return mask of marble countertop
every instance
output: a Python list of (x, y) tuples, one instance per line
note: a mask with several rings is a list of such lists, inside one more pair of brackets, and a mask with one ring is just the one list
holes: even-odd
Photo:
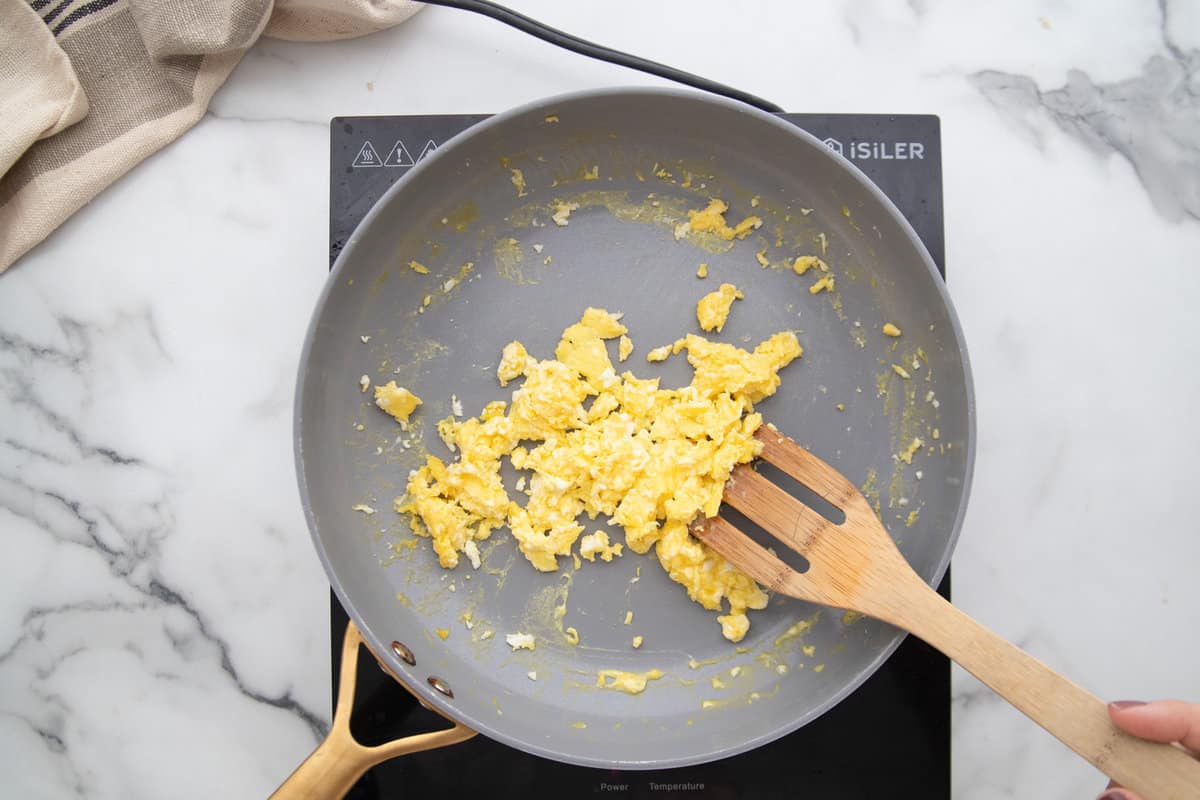
[[(132, 171), (0, 278), (0, 654), (0, 764), (8, 797), (265, 797), (313, 747), (328, 724), (328, 586), (302, 518), (292, 465), (291, 402), (302, 332), (327, 270), (328, 122), (333, 115), (489, 112), (577, 88), (656, 83), (649, 77), (571, 55), (480, 17), (431, 7), (394, 31), (326, 45), (262, 41), (251, 50), (195, 129)], [(970, 510), (954, 562), (955, 600), (963, 609), (1105, 698), (1199, 697), (1200, 495), (1193, 482), (1200, 443), (1200, 339), (1195, 329), (1200, 290), (1200, 10), (1186, 2), (1083, 2), (742, 4), (642, 2), (616, 13), (612, 4), (526, 0), (515, 7), (554, 26), (743, 88), (797, 111), (935, 113), (942, 118), (949, 284), (971, 349), (978, 398), (978, 459)], [(954, 675), (953, 789), (955, 798), (1092, 797), (1105, 785), (1099, 774), (958, 669)]]

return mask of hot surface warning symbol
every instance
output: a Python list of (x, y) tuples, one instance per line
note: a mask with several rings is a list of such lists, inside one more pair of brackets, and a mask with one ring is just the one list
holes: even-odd
[(423, 159), (432, 152), (437, 149), (438, 145), (433, 140), (429, 140), (420, 154), (418, 160)]
[(413, 166), (415, 162), (411, 155), (401, 140), (397, 140), (389, 152), (384, 164), (390, 167), (409, 167)]
[(379, 167), (383, 164), (371, 142), (369, 140), (364, 142), (358, 153), (352, 163), (352, 167)]

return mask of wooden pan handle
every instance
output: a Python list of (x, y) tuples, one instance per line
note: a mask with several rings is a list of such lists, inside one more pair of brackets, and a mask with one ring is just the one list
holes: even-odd
[(362, 746), (350, 733), (350, 720), (356, 688), (358, 653), (363, 640), (354, 623), (349, 622), (343, 642), (338, 698), (331, 729), (327, 737), (271, 795), (272, 800), (336, 800), (342, 798), (370, 767), (394, 757), (455, 744), (475, 736), (476, 732), (456, 722), (452, 728), (433, 732), (414, 735), (371, 747)]
[(903, 609), (893, 608), (888, 621), (905, 628), (936, 647), (1120, 785), (1140, 794), (1146, 800), (1197, 800), (1200, 796), (1200, 763), (1175, 745), (1150, 742), (1127, 734), (1111, 723), (1105, 703), (959, 610), (914, 576), (916, 580), (905, 587)]

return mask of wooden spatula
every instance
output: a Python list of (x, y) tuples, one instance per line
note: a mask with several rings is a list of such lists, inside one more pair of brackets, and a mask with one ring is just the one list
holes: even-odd
[(1119, 784), (1141, 794), (1147, 800), (1179, 800), (1200, 798), (1200, 763), (1175, 746), (1149, 742), (1127, 735), (1112, 724), (1102, 701), (995, 634), (942, 598), (912, 570), (857, 487), (834, 469), (776, 430), (763, 426), (755, 435), (764, 445), (761, 457), (845, 513), (844, 523), (834, 524), (745, 464), (736, 468), (724, 492), (724, 501), (806, 558), (811, 567), (801, 574), (718, 515), (692, 527), (695, 535), (768, 589), (803, 600), (864, 613), (911, 632), (941, 651)]

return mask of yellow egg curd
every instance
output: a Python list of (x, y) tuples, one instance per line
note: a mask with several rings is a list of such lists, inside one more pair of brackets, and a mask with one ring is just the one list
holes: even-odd
[[(529, 563), (541, 571), (556, 571), (559, 558), (569, 556), (584, 530), (579, 518), (605, 516), (609, 525), (623, 529), (626, 548), (642, 555), (654, 547), (659, 563), (693, 600), (710, 610), (729, 610), (718, 617), (725, 638), (739, 642), (748, 630), (747, 609), (763, 609), (768, 597), (754, 582), (693, 536), (688, 527), (697, 517), (717, 515), (726, 481), (735, 465), (752, 461), (762, 447), (752, 434), (763, 423), (753, 404), (774, 393), (780, 383), (779, 371), (803, 352), (792, 332), (777, 333), (750, 351), (690, 334), (670, 346), (675, 354), (684, 350), (695, 374), (688, 387), (661, 389), (658, 379), (641, 379), (629, 372), (615, 374), (607, 343), (627, 333), (619, 314), (588, 307), (579, 322), (566, 328), (551, 360), (537, 360), (517, 341), (506, 346), (497, 373), (501, 385), (522, 378), (509, 403), (494, 400), (476, 418), (441, 420), (437, 430), (458, 460), (448, 464), (433, 455), (409, 477), (406, 495), (396, 501), (397, 510), (410, 515), (413, 531), (431, 539), (441, 567), (455, 568), (468, 543), (486, 539), (497, 527), (508, 526)], [(499, 474), (505, 456), (516, 469), (531, 471), (524, 505), (512, 499)], [(620, 554), (619, 545), (593, 535), (586, 538), (586, 556)]]
[(728, 210), (728, 204), (721, 200), (715, 198), (710, 200), (709, 205), (701, 210), (688, 210), (688, 226), (691, 231), (712, 233), (727, 241), (731, 241), (735, 238), (740, 240), (744, 238), (763, 224), (762, 219), (756, 216), (748, 216), (734, 226), (730, 226), (726, 221), (725, 214)]
[(407, 389), (398, 386), (393, 380), (387, 384), (375, 387), (375, 401), (379, 408), (391, 415), (402, 424), (407, 424), (410, 416), (417, 407), (422, 404), (421, 399)]
[(722, 283), (717, 291), (707, 294), (698, 301), (696, 312), (698, 321), (702, 329), (710, 332), (714, 330), (721, 332), (727, 320), (733, 303), (736, 299), (743, 299), (744, 295), (735, 285), (728, 283)]

